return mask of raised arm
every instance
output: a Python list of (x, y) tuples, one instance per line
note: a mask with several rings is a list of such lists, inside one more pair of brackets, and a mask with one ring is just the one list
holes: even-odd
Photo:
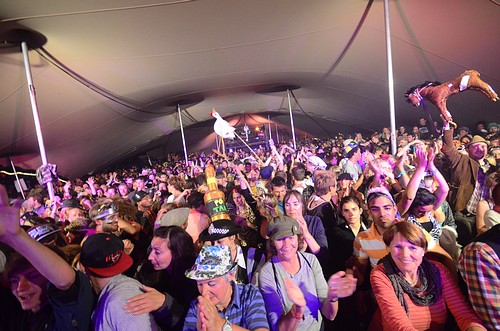
[(428, 162), (427, 154), (424, 146), (420, 145), (416, 145), (415, 148), (416, 163), (416, 168), (413, 175), (410, 180), (404, 192), (401, 200), (397, 205), (399, 213), (403, 216), (409, 209), (415, 197), (421, 181), (424, 177)]
[(434, 194), (436, 195), (437, 199), (434, 209), (435, 210), (439, 209), (443, 203), (445, 201), (449, 191), (449, 186), (446, 180), (442, 174), (437, 168), (434, 163), (435, 155), (435, 148), (428, 148), (428, 157), (427, 172), (433, 174), (434, 178), (437, 182), (438, 186)]
[(27, 259), (33, 266), (37, 270), (58, 289), (65, 290), (69, 288), (75, 281), (76, 273), (67, 262), (50, 249), (30, 237), (25, 231), (20, 228), (19, 219), (19, 208), (9, 206), (9, 200), (4, 186), (0, 185), (0, 240), (13, 248)]

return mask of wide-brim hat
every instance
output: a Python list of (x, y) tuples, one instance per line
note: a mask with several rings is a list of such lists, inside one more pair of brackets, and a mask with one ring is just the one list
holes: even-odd
[(236, 267), (236, 263), (233, 262), (231, 252), (229, 247), (223, 245), (215, 246), (206, 245), (202, 247), (193, 267), (185, 273), (186, 277), (195, 280), (207, 280), (212, 279), (226, 275)]
[(231, 220), (227, 220), (221, 219), (223, 220), (217, 220), (211, 223), (209, 227), (202, 231), (199, 237), (200, 242), (210, 241), (214, 241), (237, 234), (241, 231), (241, 227), (235, 224), (235, 222)]
[(103, 233), (100, 233), (89, 236), (82, 246), (80, 258), (81, 264), (87, 269), (98, 276), (103, 277), (112, 277), (122, 273), (131, 267), (133, 263), (133, 259), (128, 254), (124, 253), (124, 246), (123, 241), (114, 234)]
[(289, 216), (285, 215), (280, 215), (272, 220), (269, 224), (267, 230), (266, 234), (268, 238), (272, 240), (276, 240), (287, 237), (300, 234), (301, 232), (299, 224), (297, 220)]
[(479, 143), (483, 143), (487, 145), (489, 145), (489, 141), (486, 140), (486, 139), (479, 135), (475, 135), (469, 143), (467, 143), (466, 147), (468, 147), (474, 144)]

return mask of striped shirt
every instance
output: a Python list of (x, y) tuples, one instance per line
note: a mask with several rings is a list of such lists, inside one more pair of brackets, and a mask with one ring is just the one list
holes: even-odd
[(474, 309), (489, 330), (500, 330), (500, 258), (488, 244), (481, 242), (473, 242), (464, 248), (459, 260), (459, 269), (468, 289), (469, 299)]
[(384, 242), (382, 235), (380, 235), (373, 222), (370, 228), (365, 231), (359, 232), (354, 241), (353, 246), (353, 253), (356, 258), (360, 260), (364, 260), (369, 258), (371, 266), (373, 267), (377, 266), (379, 260), (389, 253), (389, 251)]
[[(219, 311), (221, 317), (228, 320), (231, 323), (246, 329), (253, 330), (260, 328), (269, 329), (265, 307), (262, 295), (258, 289), (253, 284), (238, 284), (231, 282), (233, 290), (232, 299), (224, 313)], [(197, 331), (197, 298), (191, 302), (191, 303), (186, 316), (183, 331)]]
[[(354, 241), (353, 246), (353, 255), (359, 260), (370, 259), (370, 263), (373, 269), (377, 265), (379, 260), (389, 253), (389, 248), (384, 244), (383, 237), (378, 231), (374, 222), (368, 230), (359, 232)], [(427, 250), (431, 250), (436, 246), (436, 242), (432, 238), (430, 234), (424, 228), (422, 230), (427, 240)], [(401, 221), (396, 219), (394, 223)]]

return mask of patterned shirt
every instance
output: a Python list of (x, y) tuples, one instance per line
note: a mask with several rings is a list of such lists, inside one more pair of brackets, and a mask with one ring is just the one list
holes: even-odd
[(470, 198), (467, 204), (466, 209), (468, 212), (475, 215), (478, 202), (483, 199), (487, 198), (488, 189), (487, 189), (485, 184), (485, 180), (487, 176), (483, 170), (484, 169), (480, 166), (478, 173), (477, 181), (476, 181), (473, 193)]
[[(426, 214), (428, 214), (429, 220), (432, 225), (432, 230), (428, 231), (433, 240), (437, 243), (439, 243), (439, 240), (442, 233), (442, 229), (441, 225), (437, 222), (436, 218), (430, 212)], [(414, 224), (418, 226), (424, 231), (426, 231), (422, 225), (413, 214), (410, 214), (406, 220), (406, 221)]]
[[(231, 283), (233, 290), (232, 300), (226, 309), (225, 313), (219, 312), (220, 316), (227, 320), (231, 323), (250, 330), (254, 330), (260, 328), (269, 329), (263, 298), (260, 292), (254, 285), (250, 284), (245, 285), (232, 282)], [(183, 331), (196, 331), (197, 329), (196, 323), (198, 318), (197, 313), (197, 298), (191, 302), (188, 312), (186, 316)]]
[(473, 307), (477, 314), (489, 330), (500, 330), (500, 259), (493, 249), (487, 244), (482, 242), (473, 242), (464, 248), (459, 260), (459, 269), (468, 289), (469, 299)]

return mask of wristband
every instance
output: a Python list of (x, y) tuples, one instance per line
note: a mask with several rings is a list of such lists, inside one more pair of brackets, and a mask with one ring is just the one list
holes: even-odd
[(332, 303), (337, 302), (338, 301), (338, 297), (334, 299), (329, 299), (329, 302)]
[(407, 172), (405, 171), (404, 170), (400, 172), (396, 177), (396, 179), (400, 179), (398, 178), (402, 177), (402, 175), (403, 175)]

